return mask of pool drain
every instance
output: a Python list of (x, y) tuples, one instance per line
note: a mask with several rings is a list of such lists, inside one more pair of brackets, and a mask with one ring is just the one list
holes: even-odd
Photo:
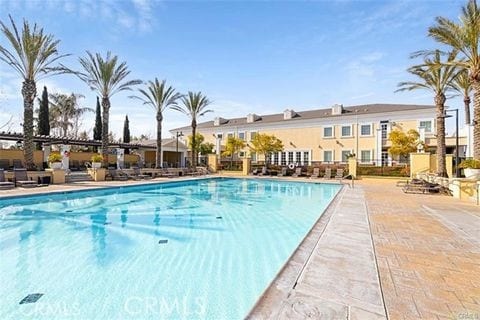
[(222, 216), (217, 216), (216, 219), (222, 219)]
[(168, 243), (168, 240), (166, 239), (162, 239), (157, 242), (160, 244), (164, 244)]
[(43, 295), (42, 293), (33, 293), (28, 295), (19, 302), (19, 304), (23, 304), (34, 303), (38, 301)]

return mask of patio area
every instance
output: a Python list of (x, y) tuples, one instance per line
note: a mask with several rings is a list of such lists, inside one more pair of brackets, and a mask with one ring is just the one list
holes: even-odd
[(305, 240), (250, 314), (251, 319), (281, 318), (298, 319), (312, 318), (337, 319), (474, 319), (480, 319), (480, 216), (480, 207), (445, 196), (405, 194), (395, 184), (395, 180), (367, 179), (356, 182), (355, 189), (346, 187)]

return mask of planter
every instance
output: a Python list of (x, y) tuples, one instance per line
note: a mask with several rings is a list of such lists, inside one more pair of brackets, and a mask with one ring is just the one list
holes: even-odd
[(97, 169), (101, 168), (101, 164), (103, 163), (99, 162), (92, 162), (92, 167), (93, 169)]
[(480, 179), (480, 169), (465, 168), (464, 171), (465, 177), (469, 179)]
[(57, 169), (61, 169), (62, 167), (62, 162), (52, 162), (49, 164), (50, 168), (55, 170)]

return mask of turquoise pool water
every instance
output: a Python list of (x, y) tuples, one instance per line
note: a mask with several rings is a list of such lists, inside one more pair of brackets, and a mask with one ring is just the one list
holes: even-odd
[[(340, 189), (339, 185), (263, 180), (214, 178), (190, 181), (6, 199), (0, 201), (0, 319), (240, 319), (245, 316)], [(44, 294), (35, 302), (19, 304), (28, 294)]]

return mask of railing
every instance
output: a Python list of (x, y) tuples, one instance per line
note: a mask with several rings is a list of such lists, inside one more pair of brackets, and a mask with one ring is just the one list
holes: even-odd
[(396, 161), (375, 160), (371, 160), (366, 162), (359, 161), (357, 167), (357, 175), (368, 176), (381, 176), (404, 177), (408, 177), (410, 174), (410, 168), (406, 162)]
[(235, 161), (225, 160), (221, 160), (220, 163), (219, 168), (220, 170), (237, 171), (242, 171), (243, 169), (243, 161)]

